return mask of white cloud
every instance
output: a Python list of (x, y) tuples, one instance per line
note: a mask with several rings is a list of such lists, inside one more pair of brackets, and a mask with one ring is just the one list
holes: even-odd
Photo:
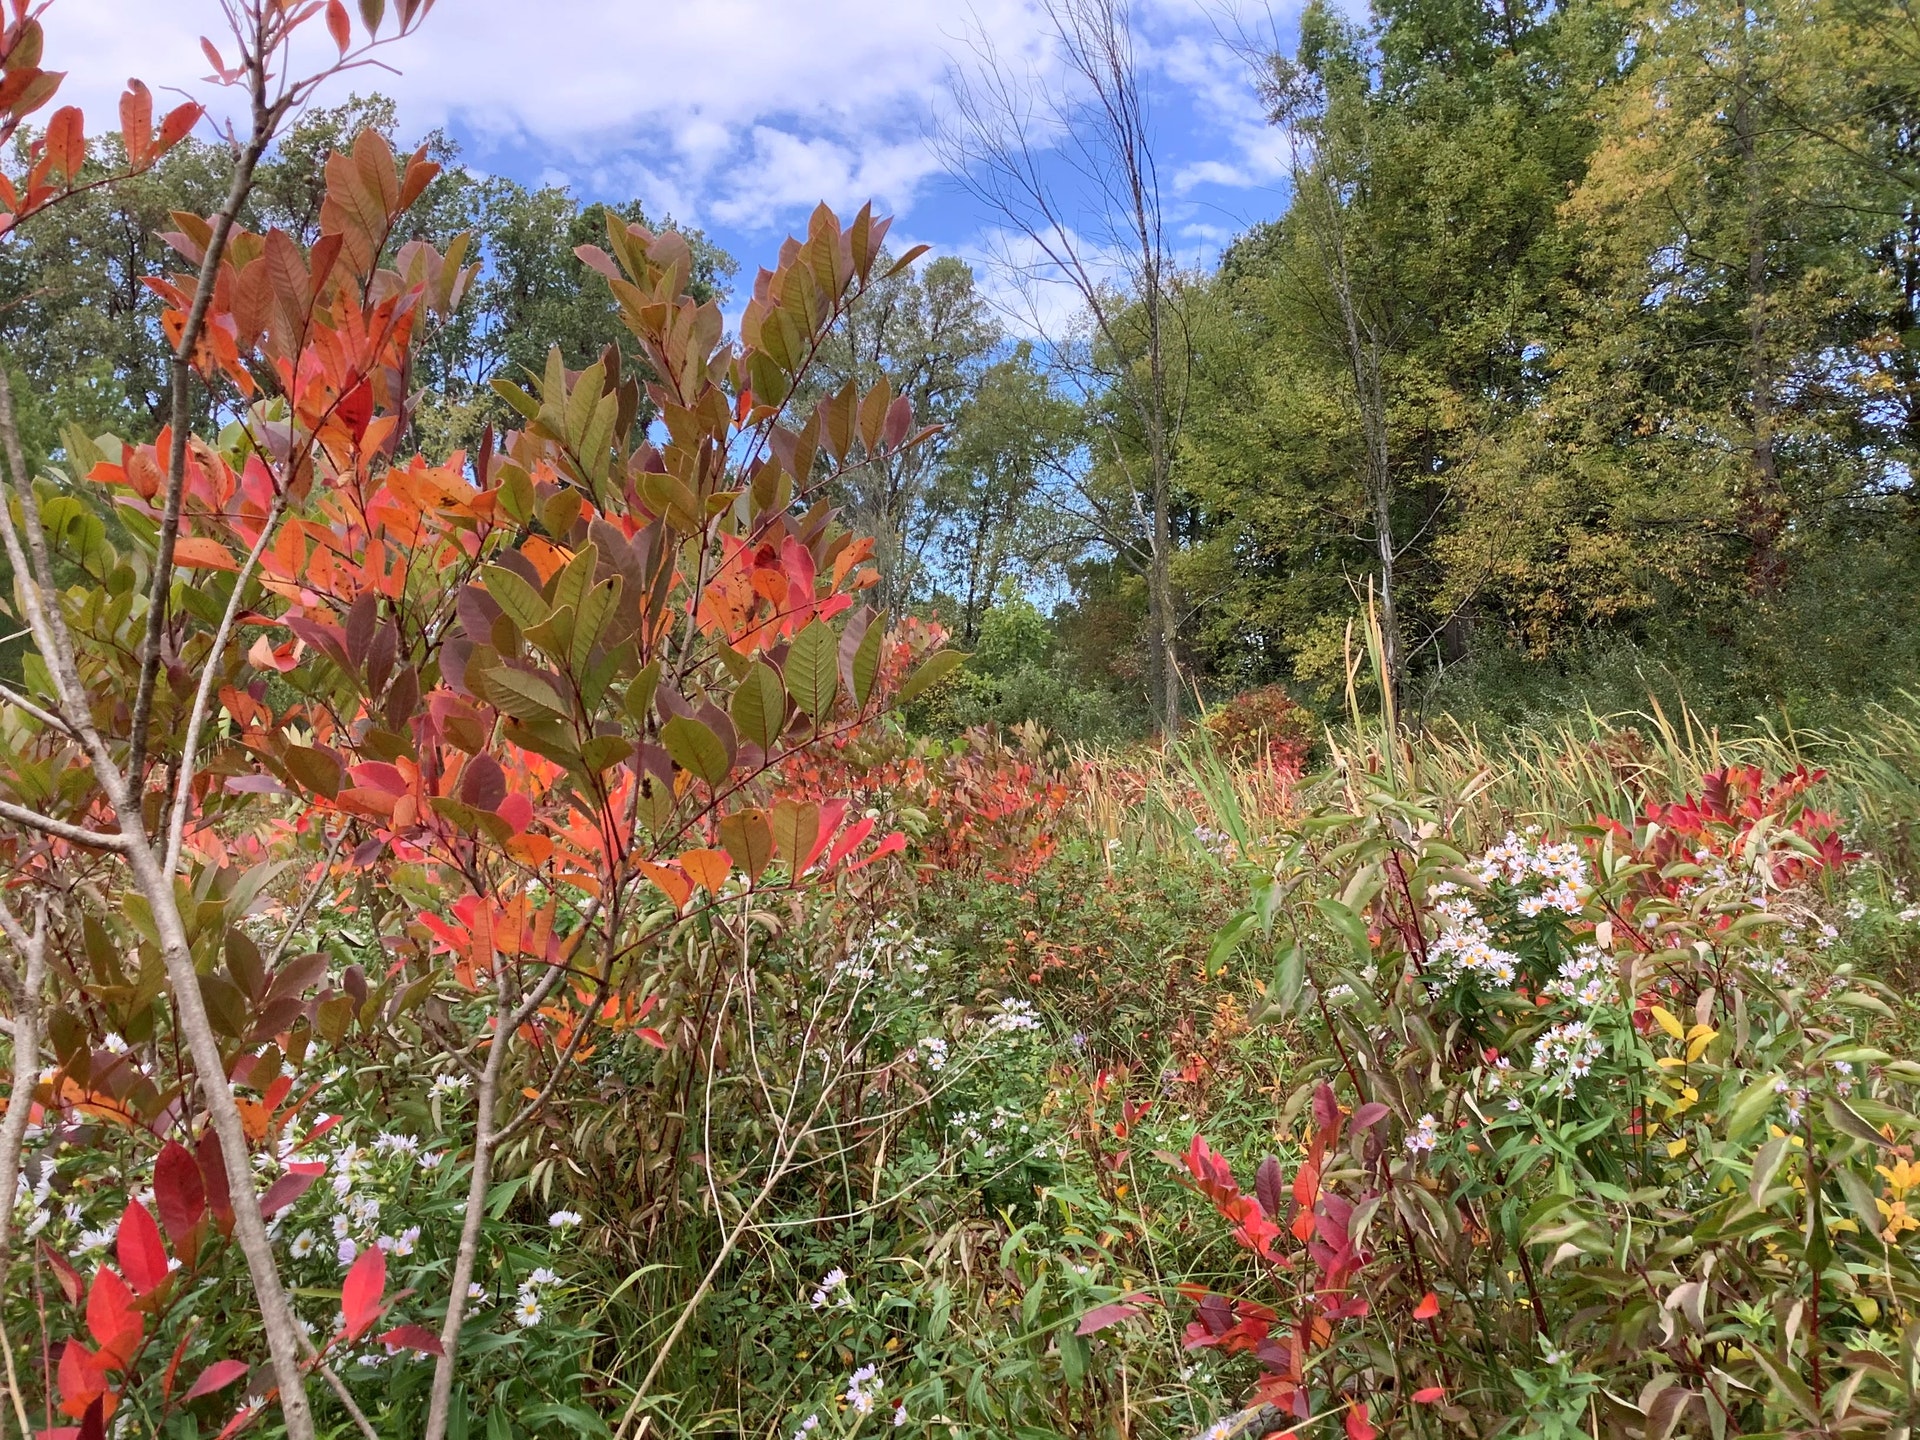
[[(675, 4), (621, 0), (440, 0), (417, 34), (380, 52), (393, 71), (366, 69), (334, 81), (322, 103), (377, 89), (397, 99), (405, 132), (446, 124), (462, 136), (477, 168), (567, 183), (588, 194), (642, 194), (650, 211), (714, 229), (754, 232), (790, 228), (820, 199), (846, 209), (870, 198), (903, 217), (925, 202), (940, 166), (923, 135), (945, 98), (944, 74), (964, 32), (978, 27), (1004, 53), (1035, 62), (1041, 84), (1051, 83), (1044, 20), (1032, 0), (712, 0)], [(1183, 128), (1167, 141), (1165, 164), (1171, 202), (1201, 186), (1268, 187), (1284, 170), (1283, 146), (1261, 117), (1241, 64), (1215, 42), (1217, 0), (1138, 0), (1142, 58), (1154, 75), (1155, 97)], [(46, 16), (49, 65), (71, 71), (63, 99), (84, 104), (97, 124), (109, 119), (124, 77), (136, 73), (157, 89), (183, 89), (223, 112), (237, 99), (208, 84), (198, 38), (204, 30), (231, 55), (217, 0), (56, 0)], [(305, 45), (309, 65), (332, 54), (324, 31), (315, 21)]]

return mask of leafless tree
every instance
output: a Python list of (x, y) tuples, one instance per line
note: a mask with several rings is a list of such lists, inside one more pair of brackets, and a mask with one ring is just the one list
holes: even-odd
[[(1039, 0), (1059, 73), (1044, 73), (1009, 56), (976, 24), (950, 71), (951, 111), (935, 137), (951, 174), (1013, 237), (997, 260), (1015, 286), (1067, 285), (1086, 319), (1086, 343), (1076, 349), (1090, 385), (1112, 402), (1112, 420), (1079, 490), (1086, 517), (1107, 545), (1142, 574), (1148, 591), (1150, 704), (1162, 734), (1178, 731), (1183, 684), (1175, 647), (1179, 616), (1173, 589), (1172, 481), (1186, 388), (1175, 371), (1188, 362), (1177, 292), (1179, 275), (1167, 242), (1145, 77), (1127, 0)], [(1102, 475), (1119, 478), (1121, 495), (1099, 482)]]

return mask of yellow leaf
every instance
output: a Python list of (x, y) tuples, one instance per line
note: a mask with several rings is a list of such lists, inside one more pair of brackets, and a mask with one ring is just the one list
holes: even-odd
[(1689, 1062), (1697, 1061), (1718, 1033), (1708, 1028), (1704, 1033), (1699, 1033), (1699, 1026), (1688, 1043), (1686, 1057)]
[(1685, 1039), (1685, 1030), (1675, 1016), (1661, 1006), (1651, 1006), (1651, 1016), (1660, 1027), (1675, 1040)]
[(1669, 1158), (1677, 1157), (1685, 1152), (1688, 1147), (1688, 1141), (1685, 1137), (1669, 1142), (1666, 1148)]

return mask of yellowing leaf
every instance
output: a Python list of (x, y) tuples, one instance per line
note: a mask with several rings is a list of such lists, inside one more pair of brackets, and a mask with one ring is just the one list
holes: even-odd
[(1704, 1033), (1695, 1033), (1687, 1045), (1686, 1057), (1689, 1062), (1697, 1061), (1718, 1033), (1708, 1028)]
[(1682, 1041), (1685, 1037), (1685, 1030), (1677, 1018), (1664, 1008), (1656, 1005), (1652, 1007), (1650, 1013), (1655, 1022), (1669, 1035), (1674, 1039)]
[(1687, 1150), (1689, 1142), (1685, 1137), (1670, 1141), (1665, 1148), (1669, 1158), (1676, 1158)]
[(231, 553), (217, 541), (203, 537), (184, 537), (177, 540), (174, 557), (176, 566), (189, 569), (209, 569), (233, 572), (239, 568)]

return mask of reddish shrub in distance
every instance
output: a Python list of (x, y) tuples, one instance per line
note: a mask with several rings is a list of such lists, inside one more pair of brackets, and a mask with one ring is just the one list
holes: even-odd
[(1262, 760), (1295, 777), (1304, 771), (1317, 737), (1318, 723), (1307, 709), (1297, 703), (1282, 685), (1273, 684), (1242, 693), (1207, 714), (1202, 724), (1217, 748), (1228, 758), (1245, 762)]

